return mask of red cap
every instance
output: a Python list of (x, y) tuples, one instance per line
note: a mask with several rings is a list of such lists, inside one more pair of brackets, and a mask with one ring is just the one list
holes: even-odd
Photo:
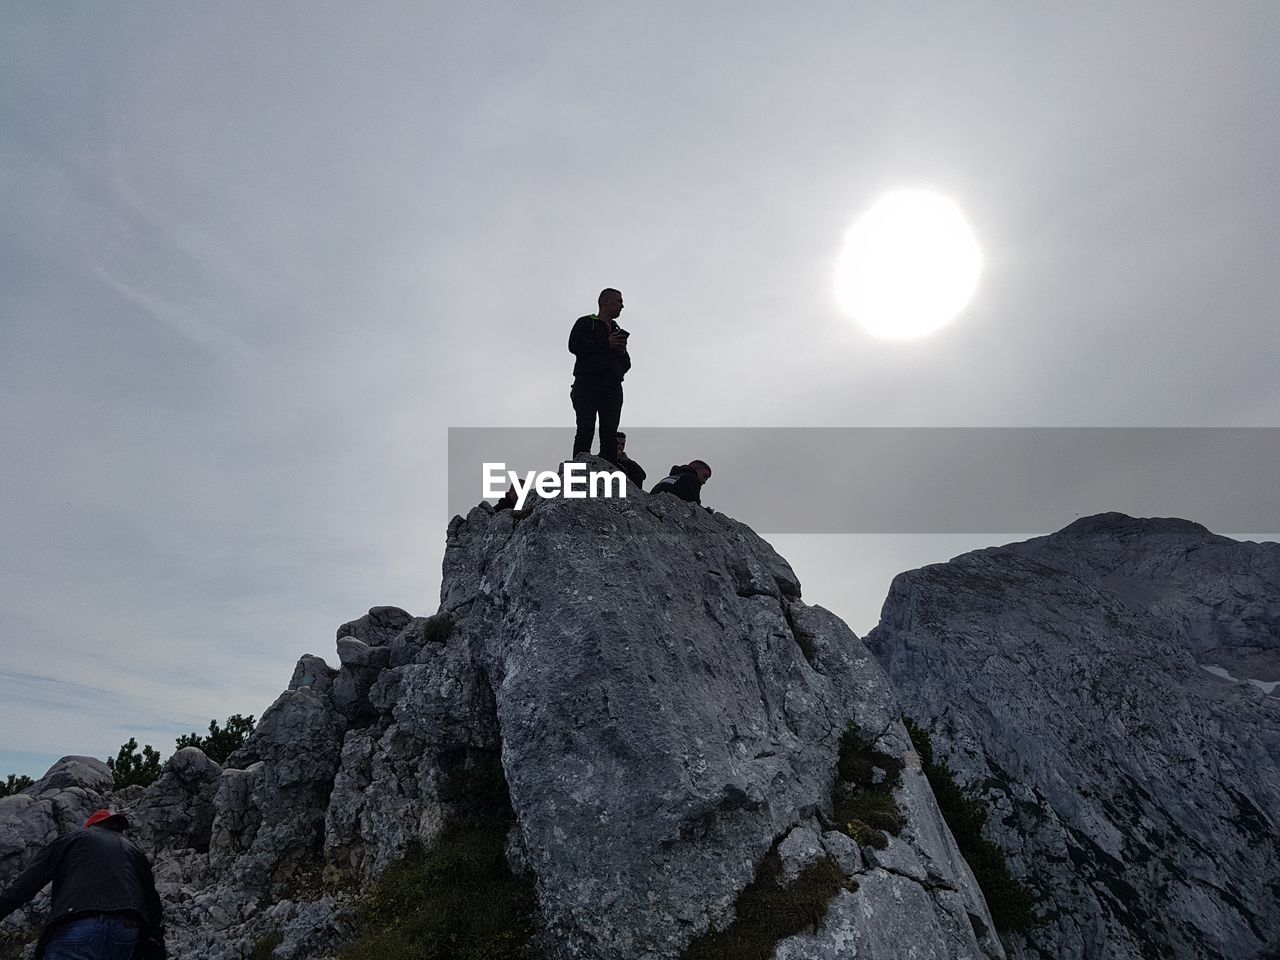
[(85, 829), (111, 821), (115, 821), (107, 825), (120, 829), (124, 829), (127, 825), (127, 819), (123, 814), (109, 809), (102, 809), (93, 813), (86, 821), (84, 825)]

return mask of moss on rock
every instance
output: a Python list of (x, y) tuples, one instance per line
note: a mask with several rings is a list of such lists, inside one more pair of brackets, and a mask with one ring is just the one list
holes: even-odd
[(779, 941), (798, 933), (817, 930), (821, 926), (830, 902), (846, 882), (837, 864), (830, 858), (822, 858), (801, 871), (794, 882), (783, 885), (782, 880), (782, 863), (775, 846), (764, 858), (754, 880), (739, 895), (735, 903), (735, 921), (723, 930), (706, 932), (692, 941), (681, 956), (681, 960), (770, 960)]
[(357, 937), (339, 953), (340, 960), (536, 960), (538, 955), (531, 942), (537, 929), (536, 902), (532, 879), (513, 876), (505, 856), (506, 837), (515, 820), (501, 764), (495, 755), (461, 766), (442, 784), (441, 798), (453, 807), (437, 844), (429, 850), (416, 849), (384, 873), (359, 908), (356, 919)]
[(904, 762), (876, 749), (873, 743), (862, 737), (857, 726), (851, 723), (841, 738), (837, 777), (832, 792), (833, 817), (841, 829), (863, 845), (883, 849), (888, 846), (887, 834), (899, 835), (902, 827), (902, 820), (893, 796), (893, 789), (899, 782)]
[(954, 773), (946, 764), (935, 761), (929, 734), (910, 719), (904, 719), (905, 724), (943, 816), (962, 854), (972, 870), (985, 899), (996, 929), (1002, 932), (1026, 932), (1038, 923), (1033, 910), (1035, 898), (1031, 890), (1015, 878), (1009, 870), (1003, 849), (981, 835), (988, 815), (981, 802), (966, 795), (954, 778)]

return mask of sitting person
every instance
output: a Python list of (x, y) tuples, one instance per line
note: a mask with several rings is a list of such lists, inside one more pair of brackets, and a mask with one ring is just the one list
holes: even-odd
[(650, 490), (651, 495), (662, 492), (673, 494), (685, 501), (700, 504), (700, 489), (711, 476), (711, 468), (703, 460), (694, 460), (685, 466), (676, 465), (672, 467), (670, 475), (660, 481)]
[(646, 477), (646, 471), (637, 463), (628, 457), (625, 451), (626, 434), (621, 431), (617, 431), (617, 464), (625, 473), (629, 481), (642, 488)]

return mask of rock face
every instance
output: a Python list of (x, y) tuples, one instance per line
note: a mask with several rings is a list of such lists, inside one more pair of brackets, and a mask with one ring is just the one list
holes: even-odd
[[(451, 526), (442, 597), (487, 684), (526, 861), (534, 872), (551, 956), (624, 960), (675, 958), (696, 934), (731, 922), (733, 902), (773, 844), (829, 807), (839, 737), (851, 719), (895, 757), (910, 753), (896, 702), (882, 672), (845, 625), (822, 609), (805, 606), (792, 570), (762, 539), (733, 520), (667, 496), (635, 494), (628, 500), (545, 500), (523, 518), (480, 508)], [(937, 882), (892, 875), (891, 885), (910, 885), (933, 926), (913, 932), (914, 941), (941, 957), (999, 956), (994, 938), (977, 939), (969, 913), (990, 928), (983, 902), (939, 817), (916, 763), (900, 791), (900, 804), (921, 808), (901, 836)], [(898, 892), (869, 887), (837, 898), (831, 914), (873, 924), (902, 915)], [(825, 930), (785, 945), (791, 958), (831, 956), (834, 942)], [(889, 882), (889, 870), (849, 857), (849, 863)], [(872, 950), (862, 956), (900, 956)]]
[[(194, 749), (179, 751), (155, 785), (120, 797), (155, 863), (175, 960), (237, 960), (274, 942), (274, 959), (331, 957), (347, 929), (355, 896), (416, 843), (432, 845), (448, 812), (441, 785), (467, 758), (500, 756), (518, 823), (508, 841), (508, 859), (533, 875), (544, 929), (540, 945), (548, 960), (675, 960), (694, 936), (734, 921), (734, 900), (775, 845), (793, 878), (813, 857), (830, 856), (848, 882), (831, 903), (823, 926), (781, 942), (777, 955), (792, 960), (845, 957), (1001, 958), (985, 903), (941, 818), (900, 720), (899, 706), (881, 668), (841, 620), (800, 600), (800, 586), (786, 562), (744, 525), (665, 495), (650, 496), (632, 488), (628, 500), (542, 500), (520, 514), (479, 507), (450, 523), (439, 614), (424, 619), (384, 606), (338, 629), (338, 669), (311, 655), (302, 656), (288, 686), (245, 745), (220, 768)], [(65, 762), (21, 796), (0, 800), (0, 882), (6, 882), (41, 844), (108, 800), (109, 776), (82, 759)], [(895, 796), (905, 824), (886, 850), (863, 848), (829, 821), (839, 740), (851, 720), (878, 751), (904, 761)], [(39, 904), (21, 922), (36, 929)]]
[(1011, 868), (1040, 894), (1042, 923), (1023, 937), (1010, 937), (1010, 956), (1032, 958), (1258, 958), (1280, 946), (1280, 701), (1263, 690), (1280, 676), (1280, 544), (1237, 543), (1182, 520), (1136, 520), (1117, 513), (1080, 520), (1053, 536), (976, 552), (896, 577), (869, 645), (885, 666), (909, 716), (931, 731), (936, 754), (994, 809), (985, 832), (1011, 852)]

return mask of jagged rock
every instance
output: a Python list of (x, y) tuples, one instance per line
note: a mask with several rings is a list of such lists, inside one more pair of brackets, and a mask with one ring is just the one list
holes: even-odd
[(214, 799), (215, 817), (210, 851), (216, 863), (232, 861), (243, 882), (262, 882), (301, 862), (321, 856), (324, 815), (338, 765), (345, 721), (328, 696), (306, 686), (285, 691), (263, 715), (249, 741), (229, 758)]
[(827, 831), (822, 834), (822, 842), (827, 855), (833, 859), (846, 877), (852, 877), (864, 869), (864, 863), (859, 846), (855, 840), (843, 833), (836, 831)]
[(113, 789), (113, 775), (109, 766), (103, 761), (96, 758), (84, 756), (65, 756), (55, 763), (45, 775), (24, 791), (33, 796), (42, 796), (59, 791), (78, 788), (100, 795), (108, 794)]
[(1041, 896), (1042, 925), (1010, 940), (1012, 956), (1023, 958), (1255, 957), (1280, 941), (1280, 704), (1253, 684), (1226, 682), (1204, 669), (1229, 663), (1239, 676), (1278, 679), (1280, 660), (1280, 545), (1233, 542), (1183, 520), (1141, 520), (1109, 514), (1082, 520), (1051, 536), (973, 553), (896, 577), (877, 627), (868, 638), (903, 697), (907, 712), (932, 733), (935, 752), (992, 810), (985, 833), (1009, 851), (1011, 868)]
[(307, 687), (321, 695), (332, 693), (333, 682), (338, 672), (329, 667), (322, 658), (305, 653), (297, 662), (288, 689), (293, 690), (303, 687)]
[(135, 838), (147, 849), (184, 849), (208, 850), (214, 817), (214, 796), (220, 783), (221, 767), (196, 747), (186, 747), (177, 751), (166, 764), (161, 775), (132, 805), (121, 808), (127, 814)]
[[(990, 927), (989, 916), (915, 763), (886, 674), (848, 628), (829, 612), (801, 602), (799, 582), (784, 560), (745, 525), (677, 499), (633, 490), (627, 500), (539, 500), (517, 514), (482, 506), (449, 524), (439, 613), (427, 619), (380, 607), (338, 629), (338, 671), (314, 655), (301, 657), (288, 686), (243, 746), (217, 771), (188, 753), (135, 803), (140, 828), (154, 848), (156, 880), (165, 901), (173, 960), (240, 960), (279, 933), (276, 960), (327, 957), (346, 933), (357, 896), (415, 843), (431, 846), (457, 801), (443, 790), (452, 772), (474, 759), (501, 757), (516, 819), (504, 846), (512, 869), (533, 878), (544, 928), (540, 944), (547, 960), (675, 960), (694, 936), (733, 921), (733, 902), (777, 842), (792, 876), (798, 865), (831, 855), (857, 891), (838, 894), (818, 935), (790, 939), (780, 949), (791, 960), (828, 958), (839, 943), (860, 944), (865, 957), (893, 941), (917, 957), (1000, 958), (1000, 944), (971, 927), (966, 911)], [(891, 865), (922, 864), (910, 877), (867, 864), (853, 839), (828, 829), (839, 741), (850, 721), (905, 768), (895, 797), (906, 818)], [(22, 796), (5, 801), (16, 814), (41, 800)], [(205, 853), (201, 816), (212, 810)], [(9, 857), (15, 869), (28, 854), (26, 846)]]
[(371, 646), (386, 646), (414, 619), (405, 611), (395, 606), (379, 606), (371, 608), (365, 616), (340, 626), (337, 631), (337, 640), (350, 637), (364, 642)]
[(974, 952), (957, 949), (957, 943), (973, 939), (972, 931), (955, 930), (938, 914), (936, 900), (916, 881), (878, 869), (858, 875), (856, 891), (839, 891), (828, 911), (822, 927), (816, 933), (795, 935), (779, 943), (774, 960), (898, 960), (907, 956), (914, 960), (955, 960), (979, 955)]
[(782, 864), (782, 878), (784, 883), (792, 883), (805, 868), (829, 855), (818, 830), (809, 826), (797, 826), (790, 831), (778, 847), (778, 854)]
[(490, 691), (466, 644), (428, 645), (426, 661), (384, 671), (369, 691), (369, 701), (386, 727), (377, 731), (348, 731), (325, 823), (326, 839), (331, 861), (341, 871), (354, 871), (367, 877), (382, 871), (415, 841), (428, 845), (438, 836), (445, 815), (438, 798), (443, 759), (472, 749), (494, 751), (499, 743)]
[(431, 655), (429, 651), (424, 650), (429, 642), (427, 635), (428, 628), (433, 618), (416, 617), (391, 641), (389, 666), (400, 667), (416, 661), (422, 657)]
[[(897, 757), (910, 749), (885, 675), (849, 630), (830, 614), (800, 603), (798, 581), (780, 557), (744, 525), (671, 497), (637, 496), (630, 500), (547, 500), (518, 521), (480, 508), (451, 525), (441, 602), (459, 616), (460, 630), (479, 644), (502, 735), (502, 758), (529, 863), (535, 874), (552, 957), (674, 958), (695, 934), (731, 921), (733, 901), (777, 838), (829, 803), (839, 738), (850, 719), (880, 738)], [(942, 955), (979, 956), (983, 950), (970, 930), (962, 940), (937, 945)], [(968, 875), (950, 874), (952, 886), (969, 889), (975, 912), (986, 913)], [(927, 890), (920, 891), (930, 910), (939, 909)], [(946, 864), (950, 852), (938, 850), (933, 859)]]
[(370, 689), (390, 660), (391, 648), (385, 645), (373, 646), (350, 636), (338, 640), (337, 645), (339, 658), (342, 666), (334, 681), (331, 693), (335, 708), (352, 724), (369, 723), (377, 714), (368, 697)]
[(919, 857), (911, 846), (894, 836), (888, 836), (887, 845), (883, 850), (869, 845), (862, 850), (868, 864), (873, 867), (879, 867), (887, 872), (906, 877), (922, 884), (927, 881), (928, 875)]

